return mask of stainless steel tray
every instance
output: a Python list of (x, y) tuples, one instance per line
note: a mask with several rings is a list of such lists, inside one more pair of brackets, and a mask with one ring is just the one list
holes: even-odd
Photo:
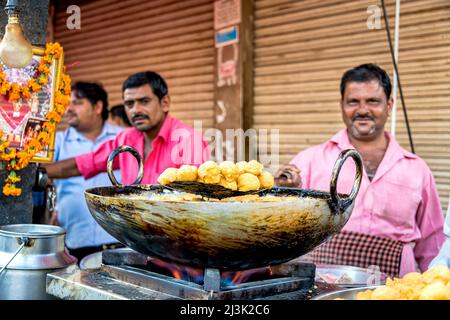
[(356, 300), (356, 297), (358, 293), (368, 290), (376, 289), (376, 288), (380, 286), (371, 286), (367, 287), (363, 287), (347, 289), (333, 292), (317, 296), (311, 299), (312, 300), (334, 300), (338, 299), (349, 300)]
[(322, 265), (318, 264), (316, 267), (316, 281), (319, 281), (347, 288), (355, 288), (371, 286), (377, 285), (376, 286), (385, 284), (387, 277), (387, 275), (378, 271), (378, 272), (367, 269), (343, 265)]

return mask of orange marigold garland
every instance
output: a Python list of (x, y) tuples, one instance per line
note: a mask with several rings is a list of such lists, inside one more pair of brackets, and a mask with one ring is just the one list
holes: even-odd
[[(9, 148), (10, 141), (3, 140), (3, 132), (0, 130), (0, 161), (7, 161), (6, 168), (9, 172), (2, 191), (5, 196), (20, 196), (22, 191), (20, 188), (16, 187), (16, 183), (20, 182), (21, 178), (16, 172), (26, 167), (37, 152), (41, 150), (50, 143), (50, 140), (56, 129), (56, 125), (60, 120), (69, 102), (71, 87), (71, 81), (69, 76), (65, 72), (65, 68), (63, 67), (58, 88), (55, 93), (53, 110), (46, 115), (47, 122), (44, 123), (42, 131), (38, 134), (37, 138), (32, 138), (27, 141), (22, 150), (18, 151), (14, 148)], [(41, 90), (43, 85), (48, 84), (48, 77), (53, 60), (61, 57), (63, 50), (59, 43), (50, 43), (46, 45), (45, 52), (37, 69), (36, 76), (25, 85), (12, 84), (8, 83), (0, 65), (0, 94), (9, 96), (9, 101), (15, 101), (19, 99), (27, 99), (31, 98), (31, 92), (37, 92)]]

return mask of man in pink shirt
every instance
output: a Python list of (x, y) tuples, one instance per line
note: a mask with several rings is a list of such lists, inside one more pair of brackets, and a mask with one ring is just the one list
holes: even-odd
[[(179, 167), (184, 164), (198, 165), (209, 159), (208, 147), (201, 134), (182, 122), (170, 116), (170, 98), (165, 80), (158, 73), (148, 71), (131, 75), (124, 83), (122, 89), (125, 109), (128, 117), (133, 126), (119, 133), (115, 139), (105, 142), (95, 151), (72, 158), (54, 163), (46, 166), (47, 172), (50, 178), (65, 178), (82, 175), (86, 179), (106, 171), (108, 157), (114, 149), (120, 146), (127, 145), (136, 149), (142, 157), (144, 164), (143, 184), (156, 184), (158, 176), (168, 167)], [(130, 153), (120, 153), (114, 163), (114, 168), (120, 168), (123, 185), (134, 183), (138, 173), (138, 163)]]
[[(402, 148), (391, 134), (383, 129), (392, 109), (391, 86), (389, 77), (384, 70), (373, 64), (366, 64), (347, 71), (341, 79), (341, 102), (342, 116), (346, 127), (325, 143), (307, 149), (295, 156), (289, 165), (280, 168), (276, 175), (277, 184), (283, 186), (300, 186), (306, 189), (329, 191), (332, 168), (341, 151), (348, 149), (356, 149), (363, 158), (363, 178), (351, 217), (341, 232), (308, 255), (317, 263), (350, 265), (366, 268), (377, 265), (381, 271), (391, 276), (402, 276), (406, 273), (416, 271), (416, 264), (424, 272), (432, 260), (437, 254), (444, 240), (443, 227), (443, 215), (433, 176), (425, 161)], [(340, 193), (350, 193), (355, 177), (355, 164), (348, 160), (344, 165), (339, 176), (338, 189)]]

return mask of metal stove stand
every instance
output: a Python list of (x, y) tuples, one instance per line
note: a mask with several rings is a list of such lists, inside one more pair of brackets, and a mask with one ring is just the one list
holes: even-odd
[(306, 299), (314, 286), (315, 270), (314, 264), (296, 262), (283, 264), (271, 267), (272, 277), (268, 279), (233, 285), (223, 286), (219, 269), (205, 269), (202, 285), (147, 270), (148, 263), (152, 258), (138, 253), (128, 248), (122, 248), (102, 252), (102, 264), (98, 269), (84, 270), (63, 271), (47, 275), (47, 293), (63, 299), (109, 300), (113, 299), (130, 300), (176, 300), (180, 299), (199, 300), (206, 300), (281, 299)]

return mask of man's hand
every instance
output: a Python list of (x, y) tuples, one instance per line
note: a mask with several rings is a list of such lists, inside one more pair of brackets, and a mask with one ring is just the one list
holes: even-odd
[(280, 169), (276, 172), (275, 177), (275, 183), (277, 186), (286, 187), (301, 187), (301, 180), (300, 171), (295, 165), (289, 164), (291, 165), (285, 165), (280, 167)]
[(47, 174), (50, 179), (63, 179), (76, 176), (80, 176), (81, 174), (77, 166), (75, 158), (69, 158), (69, 159), (57, 161), (52, 163), (40, 165), (45, 168), (47, 172)]

